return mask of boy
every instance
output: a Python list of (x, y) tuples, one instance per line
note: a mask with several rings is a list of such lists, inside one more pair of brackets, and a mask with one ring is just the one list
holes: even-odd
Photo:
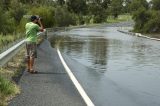
[(41, 22), (41, 19), (38, 17), (34, 15), (30, 17), (31, 21), (32, 22), (28, 22), (25, 27), (26, 31), (26, 41), (27, 57), (27, 71), (31, 73), (36, 73), (38, 72), (33, 69), (34, 63), (34, 59), (36, 56), (36, 48), (37, 44), (36, 46), (37, 38), (37, 34), (39, 31), (43, 31), (43, 26)]

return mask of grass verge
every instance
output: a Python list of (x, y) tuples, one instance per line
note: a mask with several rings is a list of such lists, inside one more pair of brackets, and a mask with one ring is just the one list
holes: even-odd
[(20, 90), (18, 86), (14, 83), (6, 79), (1, 76), (0, 77), (0, 106), (6, 106), (7, 105), (7, 101), (9, 101), (12, 97), (20, 92)]
[(123, 15), (119, 15), (118, 18), (114, 19), (113, 16), (109, 16), (107, 20), (108, 23), (114, 23), (126, 21), (131, 21), (132, 20), (132, 16), (130, 15), (127, 14)]
[(18, 94), (20, 93), (20, 89), (18, 85), (17, 84), (19, 80), (21, 75), (22, 75), (22, 71), (23, 71), (25, 66), (24, 63), (24, 54), (25, 50), (24, 49), (18, 53), (6, 66), (1, 68), (0, 71), (0, 106), (7, 106), (9, 101)]
[(6, 35), (1, 35), (0, 33), (0, 52), (3, 52), (3, 49), (7, 49), (10, 45), (11, 46), (22, 38), (22, 35), (19, 34), (15, 35), (10, 35), (12, 34), (8, 35), (10, 34)]

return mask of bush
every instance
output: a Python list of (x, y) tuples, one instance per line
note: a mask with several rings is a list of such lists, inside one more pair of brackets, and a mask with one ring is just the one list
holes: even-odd
[(20, 24), (19, 23), (23, 16), (26, 12), (26, 7), (21, 3), (17, 0), (14, 0), (10, 1), (10, 7), (9, 12), (10, 16), (14, 18), (16, 26)]
[(148, 22), (145, 23), (143, 30), (145, 33), (159, 33), (160, 31), (160, 22), (159, 18), (160, 16), (160, 12), (156, 11), (150, 11), (151, 17), (150, 21), (149, 19)]
[(90, 21), (92, 17), (90, 16), (85, 16), (83, 17), (85, 24), (90, 24)]
[(17, 86), (9, 81), (0, 76), (0, 106), (2, 106), (7, 105), (7, 101), (9, 98), (9, 97), (14, 95), (18, 93), (19, 93), (19, 88), (17, 88)]
[(4, 95), (10, 95), (14, 93), (15, 93), (15, 85), (9, 81), (4, 79), (5, 78), (0, 77), (0, 92)]
[(147, 10), (143, 7), (139, 8), (135, 13), (134, 11), (133, 18), (133, 19), (135, 22), (134, 30), (139, 32), (143, 32), (143, 28), (145, 24), (149, 19), (150, 18), (150, 14), (148, 14)]
[(11, 33), (16, 29), (15, 26), (15, 20), (11, 17), (10, 16), (9, 12), (7, 12), (3, 13), (2, 9), (0, 7), (0, 32), (4, 34), (5, 35), (9, 33)]
[(55, 16), (54, 14), (55, 22), (56, 26), (62, 27), (63, 26), (76, 25), (76, 18), (74, 14), (69, 12), (66, 8), (67, 7), (57, 7), (55, 11)]
[(53, 27), (55, 22), (54, 15), (54, 8), (53, 7), (41, 6), (39, 7), (34, 7), (29, 10), (28, 14), (31, 15), (40, 15), (38, 16), (42, 17), (42, 22), (44, 26), (44, 27), (48, 28), (49, 27)]

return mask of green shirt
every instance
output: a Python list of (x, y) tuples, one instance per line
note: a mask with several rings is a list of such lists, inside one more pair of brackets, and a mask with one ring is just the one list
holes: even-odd
[(36, 24), (32, 22), (28, 22), (30, 23), (27, 23), (25, 27), (26, 31), (26, 41), (32, 42), (36, 42), (37, 40), (37, 33), (39, 30), (39, 26)]

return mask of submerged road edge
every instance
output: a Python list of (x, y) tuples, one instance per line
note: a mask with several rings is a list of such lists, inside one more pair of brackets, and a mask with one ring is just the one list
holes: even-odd
[(69, 68), (63, 58), (59, 49), (57, 47), (57, 52), (62, 63), (67, 73), (74, 84), (80, 94), (87, 105), (88, 106), (95, 106), (84, 90), (83, 88), (78, 81)]

